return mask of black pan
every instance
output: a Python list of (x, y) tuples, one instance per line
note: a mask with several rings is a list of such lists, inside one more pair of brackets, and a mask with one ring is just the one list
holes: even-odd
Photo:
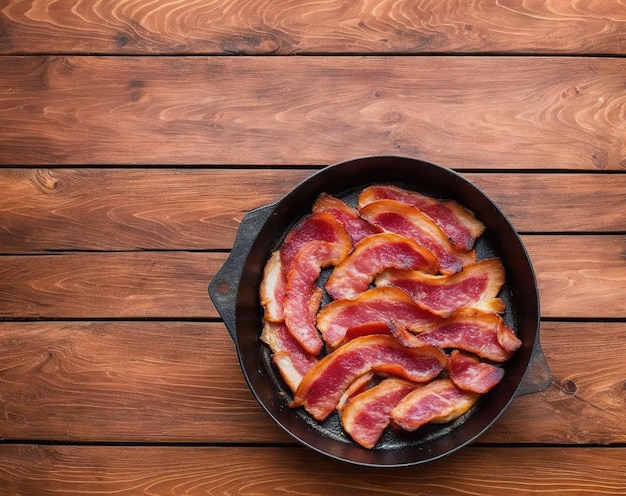
[[(544, 390), (550, 385), (552, 378), (539, 343), (539, 299), (536, 281), (530, 260), (519, 236), (499, 208), (476, 187), (457, 173), (431, 163), (411, 158), (391, 156), (377, 156), (353, 159), (330, 166), (315, 173), (276, 203), (252, 211), (243, 217), (231, 254), (209, 285), (210, 296), (234, 341), (243, 373), (252, 392), (265, 411), (287, 432), (301, 443), (332, 458), (360, 465), (375, 467), (405, 466), (425, 463), (449, 454), (474, 441), (496, 421), (515, 397)], [(473, 212), (488, 228), (476, 244), (478, 259), (498, 256), (504, 262), (507, 282), (499, 295), (508, 306), (504, 319), (522, 341), (522, 346), (505, 365), (506, 371), (504, 379), (466, 414), (448, 425), (426, 426), (413, 433), (386, 432), (374, 449), (368, 450), (351, 441), (343, 431), (336, 413), (324, 422), (316, 422), (302, 408), (292, 409), (287, 406), (292, 396), (272, 363), (268, 348), (259, 341), (263, 314), (259, 299), (259, 287), (264, 266), (269, 256), (296, 221), (311, 211), (312, 204), (322, 191), (337, 196), (354, 205), (357, 192), (373, 183), (388, 183), (430, 194), (442, 199), (453, 199)]]

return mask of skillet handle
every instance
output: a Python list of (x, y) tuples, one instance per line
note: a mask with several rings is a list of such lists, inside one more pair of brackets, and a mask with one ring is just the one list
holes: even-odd
[(528, 366), (525, 374), (516, 392), (516, 397), (544, 391), (549, 388), (553, 381), (553, 377), (544, 353), (538, 339), (536, 339), (533, 348)]
[(236, 307), (238, 291), (243, 268), (251, 248), (261, 228), (274, 210), (276, 204), (271, 204), (248, 212), (242, 219), (230, 255), (212, 279), (208, 287), (208, 291), (212, 301), (222, 318), (233, 341), (237, 344), (236, 321)]

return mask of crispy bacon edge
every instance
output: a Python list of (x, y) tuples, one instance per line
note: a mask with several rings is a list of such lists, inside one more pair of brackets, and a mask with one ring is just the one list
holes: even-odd
[(296, 391), (302, 379), (306, 374), (317, 362), (317, 358), (309, 353), (296, 341), (283, 323), (264, 321), (264, 324), (260, 339), (268, 346), (272, 353), (272, 359), (279, 371), (283, 379), (292, 392)]
[(274, 322), (280, 322), (284, 320), (284, 300), (286, 288), (286, 278), (283, 272), (281, 260), (280, 251), (277, 250), (272, 253), (265, 266), (263, 276), (260, 287), (260, 302), (264, 309), (264, 319)]

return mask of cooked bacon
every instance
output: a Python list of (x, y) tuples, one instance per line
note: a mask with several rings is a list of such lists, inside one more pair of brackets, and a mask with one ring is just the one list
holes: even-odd
[(414, 206), (435, 222), (444, 232), (456, 248), (462, 250), (471, 250), (477, 238), (481, 236), (485, 229), (484, 225), (476, 219), (473, 213), (466, 209), (456, 202), (451, 200), (440, 200), (420, 193), (389, 185), (375, 185), (362, 190), (358, 200), (359, 209), (378, 200), (394, 200)]
[(463, 390), (483, 394), (489, 391), (498, 384), (504, 375), (504, 369), (489, 363), (481, 362), (477, 356), (458, 350), (454, 350), (449, 356), (448, 362), (446, 368), (449, 377), (456, 386)]
[(280, 251), (276, 250), (272, 254), (265, 265), (263, 277), (260, 287), (260, 300), (261, 304), (264, 308), (264, 319), (274, 322), (280, 322), (284, 320), (284, 312), (283, 308), (286, 288), (286, 278), (283, 272), (280, 255)]
[(418, 332), (431, 327), (442, 319), (419, 307), (408, 295), (398, 288), (390, 287), (371, 288), (354, 299), (337, 300), (330, 303), (321, 309), (317, 317), (317, 326), (327, 344), (334, 348), (340, 344), (349, 328), (359, 325), (384, 322), (391, 327), (392, 325), (406, 327)]
[(383, 432), (388, 426), (391, 420), (390, 414), (392, 410), (402, 398), (419, 386), (418, 384), (395, 377), (390, 377), (385, 379), (377, 385), (351, 398), (340, 410), (340, 417), (343, 428), (352, 438), (356, 442), (366, 448), (373, 448), (380, 438)]
[(428, 346), (413, 349), (404, 347), (394, 337), (377, 335), (357, 338), (324, 357), (306, 374), (297, 390), (291, 405), (293, 407), (303, 406), (316, 420), (325, 420), (336, 407), (345, 391), (357, 378), (370, 371), (394, 375), (418, 382), (428, 381), (439, 375), (445, 367), (447, 356), (436, 347)]
[(441, 273), (446, 274), (451, 274), (461, 271), (464, 265), (475, 261), (476, 254), (474, 250), (468, 251), (459, 250), (452, 245), (443, 231), (429, 218), (413, 206), (393, 200), (379, 200), (361, 208), (360, 213), (367, 221), (389, 232), (393, 232), (413, 239), (433, 253), (439, 262)]
[(347, 329), (342, 342), (348, 342), (358, 337), (381, 334), (384, 335), (392, 335), (391, 329), (386, 321), (373, 321), (355, 325)]
[(342, 395), (337, 405), (337, 409), (341, 410), (346, 403), (353, 397), (363, 392), (376, 384), (377, 377), (375, 373), (370, 371), (355, 379)]
[[(418, 334), (413, 333), (407, 327), (391, 326), (393, 335), (405, 346), (416, 347), (427, 345), (437, 346), (441, 348), (455, 348), (471, 352), (483, 358), (497, 362), (502, 362), (508, 360), (516, 349), (520, 346), (521, 342), (500, 316), (495, 314), (477, 311), (462, 311), (447, 319), (443, 319), (438, 325)], [(500, 335), (504, 336), (509, 345), (506, 349), (500, 342)]]
[(290, 272), (295, 258), (299, 250), (308, 243), (314, 241), (323, 241), (331, 243), (344, 243), (344, 238), (349, 237), (343, 226), (335, 219), (331, 213), (325, 212), (319, 212), (307, 216), (302, 219), (290, 230), (280, 246), (281, 259), (283, 270), (286, 276)]
[[(412, 431), (427, 423), (449, 422), (471, 409), (480, 395), (491, 390), (503, 377), (505, 368), (492, 362), (505, 362), (522, 344), (500, 315), (506, 307), (498, 296), (504, 283), (505, 272), (499, 259), (476, 261), (475, 242), (486, 227), (459, 204), (393, 186), (376, 185), (360, 191), (357, 210), (338, 198), (322, 192), (314, 203), (312, 213), (301, 219), (287, 234), (279, 248), (272, 253), (264, 268), (259, 295), (264, 312), (261, 339), (269, 348), (276, 369), (294, 395), (290, 407), (303, 407), (315, 420), (324, 421), (336, 409), (345, 431), (356, 443), (372, 449), (389, 425)], [(321, 270), (333, 266), (324, 288), (333, 301), (320, 310), (324, 294), (320, 281)]]
[(392, 233), (382, 233), (369, 236), (363, 239), (354, 247), (353, 251), (338, 264), (333, 270), (325, 285), (326, 291), (335, 299), (352, 298), (367, 290), (376, 275), (389, 268), (419, 270), (433, 274), (439, 270), (437, 261), (430, 251), (420, 245), (412, 239)]
[(484, 260), (466, 265), (461, 272), (451, 275), (436, 275), (426, 274), (421, 271), (399, 270), (391, 269), (380, 274), (375, 280), (376, 286), (395, 286), (407, 292), (419, 305), (435, 314), (446, 317), (463, 307), (470, 307), (494, 313), (501, 313), (506, 309), (503, 301), (497, 296), (505, 281), (504, 269), (500, 260), (494, 258)]
[(294, 337), (310, 354), (317, 355), (322, 350), (323, 344), (315, 325), (317, 312), (322, 295), (322, 290), (315, 285), (322, 268), (337, 263), (344, 258), (352, 246), (347, 236), (344, 242), (334, 243), (323, 241), (313, 241), (308, 243), (299, 250), (292, 264), (292, 268), (287, 277), (286, 290), (284, 301), (284, 316), (287, 327)]
[(437, 379), (407, 394), (399, 402), (392, 410), (390, 415), (393, 423), (403, 429), (413, 431), (430, 422), (435, 423), (444, 423), (452, 421), (465, 413), (473, 406), (480, 395), (457, 388), (450, 379)]
[(363, 219), (359, 214), (357, 210), (351, 207), (338, 198), (325, 193), (321, 193), (313, 205), (312, 210), (314, 213), (321, 212), (327, 212), (332, 214), (343, 226), (351, 237), (353, 243), (355, 244), (365, 237), (382, 231), (381, 229), (374, 226)]
[(500, 325), (497, 331), (497, 340), (500, 345), (509, 353), (509, 357), (522, 345), (521, 341), (513, 332), (508, 326), (507, 327), (502, 319)]
[(318, 360), (301, 347), (294, 338), (283, 323), (264, 321), (264, 324), (260, 339), (269, 347), (272, 352), (272, 357), (284, 381), (291, 390), (295, 392), (305, 374), (313, 367)]

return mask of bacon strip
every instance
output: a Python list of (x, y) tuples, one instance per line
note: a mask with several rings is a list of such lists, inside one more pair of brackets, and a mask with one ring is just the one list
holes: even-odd
[(381, 334), (384, 335), (392, 335), (392, 331), (387, 322), (381, 321), (373, 321), (355, 325), (347, 329), (342, 342), (344, 343), (352, 340), (358, 337)]
[(290, 389), (295, 392), (305, 374), (316, 364), (318, 360), (301, 347), (294, 338), (283, 323), (264, 321), (264, 325), (260, 338), (270, 349), (273, 353), (272, 358), (280, 373), (282, 378)]
[(294, 260), (299, 250), (308, 243), (314, 241), (323, 241), (331, 243), (342, 242), (347, 233), (341, 224), (334, 218), (332, 214), (325, 212), (321, 212), (307, 215), (295, 225), (289, 232), (283, 241), (280, 247), (281, 260), (285, 276), (291, 271)]
[(324, 241), (318, 241), (310, 242), (300, 249), (295, 258), (291, 270), (287, 276), (286, 291), (284, 302), (284, 316), (287, 327), (294, 337), (309, 353), (316, 355), (320, 353), (324, 343), (320, 337), (315, 324), (317, 312), (322, 296), (322, 291), (315, 284), (323, 268), (337, 263), (344, 258), (350, 249), (351, 244), (346, 233), (345, 241), (337, 243), (331, 243)]
[(426, 346), (414, 349), (403, 347), (394, 337), (377, 335), (358, 338), (346, 344), (323, 358), (306, 374), (297, 390), (291, 405), (293, 407), (303, 406), (316, 420), (324, 420), (337, 406), (343, 394), (353, 381), (369, 371), (390, 374), (418, 382), (426, 382), (439, 375), (444, 368), (447, 360), (446, 354), (434, 346)]
[[(441, 348), (455, 348), (471, 352), (483, 358), (497, 362), (503, 362), (509, 359), (514, 351), (521, 346), (521, 342), (499, 315), (477, 311), (458, 312), (448, 319), (442, 320), (439, 325), (416, 335), (406, 327), (395, 326), (391, 327), (393, 335), (405, 346), (416, 347), (427, 345), (437, 346)], [(507, 348), (501, 344), (501, 340), (507, 341)], [(507, 337), (501, 339), (501, 335)]]
[(435, 423), (443, 423), (452, 421), (468, 411), (475, 403), (479, 396), (478, 394), (464, 391), (456, 387), (450, 379), (437, 379), (407, 394), (392, 410), (390, 415), (393, 423), (403, 429), (413, 431), (430, 422)]
[(470, 307), (494, 313), (502, 313), (505, 309), (504, 302), (497, 296), (505, 281), (504, 269), (500, 260), (495, 258), (484, 260), (466, 265), (461, 272), (449, 276), (426, 274), (420, 271), (398, 270), (388, 270), (379, 275), (375, 280), (376, 286), (385, 286), (392, 285), (403, 290), (413, 298), (419, 305), (435, 314), (446, 317), (463, 307)]
[(317, 317), (317, 326), (327, 344), (334, 348), (338, 346), (344, 338), (349, 328), (366, 324), (383, 322), (389, 326), (402, 326), (418, 332), (431, 327), (440, 322), (440, 318), (421, 308), (405, 293), (400, 289), (392, 287), (381, 287), (368, 290), (352, 300), (337, 300), (330, 303), (320, 310)]
[(345, 431), (359, 444), (366, 448), (373, 448), (380, 438), (383, 432), (389, 425), (391, 421), (390, 413), (400, 400), (420, 385), (398, 378), (390, 377), (385, 379), (377, 385), (351, 398), (340, 410), (341, 423)]
[(370, 235), (381, 232), (381, 229), (374, 226), (363, 219), (359, 214), (357, 210), (351, 207), (341, 200), (335, 197), (325, 193), (321, 193), (318, 197), (313, 205), (312, 210), (314, 213), (323, 212), (327, 212), (331, 214), (341, 223), (348, 233), (354, 244), (358, 243), (362, 239)]
[(446, 368), (449, 377), (456, 386), (463, 390), (483, 394), (489, 391), (498, 384), (504, 375), (504, 369), (489, 363), (481, 362), (476, 356), (457, 350), (455, 350), (450, 354)]
[(429, 218), (413, 206), (405, 204), (392, 200), (379, 200), (361, 208), (360, 213), (367, 221), (389, 232), (393, 232), (413, 239), (433, 253), (439, 262), (441, 273), (446, 274), (453, 274), (462, 270), (464, 265), (475, 261), (475, 250), (468, 251), (458, 250), (452, 245), (443, 231)]
[(340, 411), (351, 398), (361, 393), (375, 385), (377, 377), (375, 373), (370, 371), (354, 380), (341, 396), (336, 408)]
[(286, 278), (283, 271), (280, 255), (280, 251), (276, 250), (270, 257), (264, 268), (264, 273), (260, 288), (260, 302), (264, 309), (264, 319), (274, 322), (280, 322), (284, 320), (284, 312), (283, 308), (286, 288)]
[(389, 185), (376, 185), (364, 189), (359, 196), (358, 203), (359, 209), (378, 200), (394, 200), (414, 206), (435, 222), (444, 232), (456, 248), (462, 250), (471, 250), (477, 238), (481, 236), (485, 229), (484, 225), (476, 219), (472, 212), (466, 209), (456, 202), (451, 200), (440, 200), (412, 191)]
[(325, 286), (326, 291), (335, 299), (352, 298), (367, 290), (376, 275), (389, 268), (419, 270), (433, 274), (438, 271), (438, 263), (432, 253), (411, 239), (392, 233), (381, 233), (369, 236), (363, 239), (354, 247), (353, 251), (334, 268)]

